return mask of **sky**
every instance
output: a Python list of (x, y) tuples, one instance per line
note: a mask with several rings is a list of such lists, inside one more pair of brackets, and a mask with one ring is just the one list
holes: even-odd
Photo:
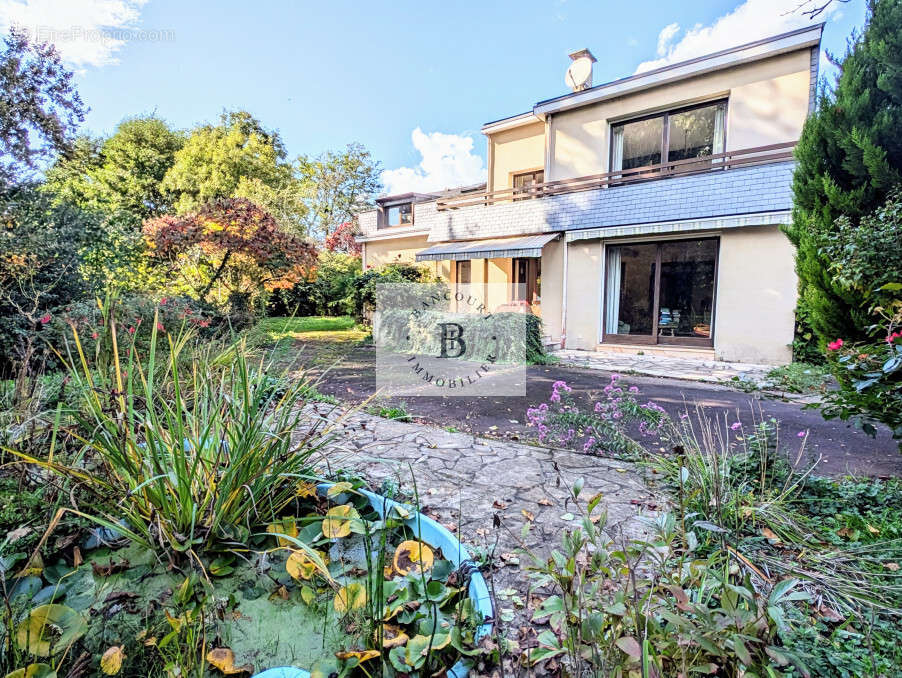
[[(0, 0), (0, 28), (16, 23), (42, 41), (53, 42), (76, 75), (77, 88), (90, 110), (82, 130), (93, 135), (109, 135), (124, 118), (153, 113), (180, 129), (215, 120), (223, 110), (245, 109), (282, 135), (290, 156), (342, 149), (348, 143), (361, 142), (381, 164), (386, 192), (427, 191), (485, 181), (486, 145), (479, 128), (486, 122), (528, 111), (536, 102), (568, 92), (563, 78), (571, 52), (588, 46), (596, 57), (593, 83), (597, 84), (810, 24), (811, 20), (792, 10), (816, 0), (578, 0), (545, 0), (438, 2), (432, 0), (383, 2), (339, 0), (217, 0)], [(816, 21), (827, 21), (823, 44), (833, 54), (843, 54), (848, 36), (864, 22), (865, 0), (834, 1)], [(822, 57), (822, 76), (831, 69)]]

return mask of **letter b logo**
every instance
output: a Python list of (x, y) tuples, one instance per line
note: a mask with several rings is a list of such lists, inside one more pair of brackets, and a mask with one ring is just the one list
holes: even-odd
[[(463, 338), (463, 327), (457, 323), (439, 323), (441, 330), (441, 349), (440, 358), (458, 358), (466, 352), (466, 344)], [(449, 349), (453, 350), (456, 348), (457, 352), (452, 354), (449, 353)]]

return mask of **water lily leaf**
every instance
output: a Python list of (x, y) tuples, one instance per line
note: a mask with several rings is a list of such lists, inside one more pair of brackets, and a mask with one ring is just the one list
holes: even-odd
[(391, 649), (389, 653), (389, 660), (392, 666), (397, 672), (406, 674), (410, 672), (413, 667), (409, 666), (406, 662), (406, 649), (402, 646), (398, 646)]
[(100, 662), (100, 667), (104, 674), (109, 675), (115, 675), (119, 673), (122, 667), (122, 662), (126, 656), (121, 646), (112, 646), (103, 653)]
[(340, 668), (338, 660), (333, 657), (325, 657), (316, 661), (311, 668), (310, 673), (310, 678), (328, 678), (339, 674)]
[(325, 537), (330, 539), (334, 539), (346, 537), (351, 533), (352, 521), (359, 520), (359, 515), (357, 511), (353, 506), (348, 505), (334, 506), (328, 510), (322, 524), (322, 532)]
[(314, 602), (315, 598), (315, 592), (310, 586), (304, 585), (300, 591), (300, 595), (302, 600), (305, 604), (309, 606)]
[(454, 592), (439, 581), (431, 580), (426, 586), (426, 596), (429, 601), (441, 603), (450, 595)]
[(405, 662), (414, 669), (418, 669), (424, 665), (426, 660), (430, 643), (430, 637), (423, 635), (417, 635), (407, 641), (405, 652)]
[(276, 534), (277, 542), (280, 547), (289, 547), (293, 542), (280, 535), (285, 535), (297, 539), (299, 532), (295, 518), (289, 517), (273, 523), (267, 526), (266, 531), (271, 534)]
[(327, 497), (333, 497), (342, 494), (346, 492), (353, 491), (353, 487), (352, 483), (345, 481), (341, 482), (338, 482), (329, 487), (327, 491)]
[(11, 601), (21, 597), (30, 600), (41, 590), (43, 583), (39, 577), (29, 576), (17, 580), (10, 589), (8, 596)]
[(57, 678), (57, 673), (48, 665), (41, 663), (33, 663), (24, 668), (18, 669), (6, 675), (5, 678)]
[(206, 656), (207, 662), (224, 674), (227, 675), (235, 675), (245, 673), (253, 673), (253, 667), (249, 665), (235, 666), (235, 657), (233, 651), (228, 648), (214, 648), (208, 652)]
[(405, 575), (422, 571), (428, 571), (433, 567), (434, 559), (434, 555), (432, 549), (427, 545), (415, 540), (407, 540), (398, 545), (395, 551), (393, 562), (394, 569), (398, 574)]
[(321, 565), (317, 563), (311, 555), (304, 551), (297, 550), (291, 553), (285, 565), (287, 573), (294, 579), (298, 581), (303, 580), (310, 580), (317, 571), (318, 571), (328, 578), (329, 574), (325, 566), (329, 561), (328, 556), (324, 553), (315, 550), (316, 555), (321, 560)]
[(366, 604), (367, 597), (365, 588), (363, 584), (359, 582), (351, 582), (340, 588), (333, 599), (333, 605), (337, 613), (344, 614), (349, 611), (361, 608)]
[(372, 649), (370, 650), (352, 650), (336, 652), (335, 656), (340, 660), (358, 659), (358, 663), (361, 663), (377, 657), (381, 656), (380, 651)]
[(451, 561), (444, 559), (440, 559), (435, 562), (430, 574), (432, 579), (447, 582), (448, 578), (455, 569), (454, 565)]
[(443, 649), (449, 645), (451, 641), (451, 633), (435, 633), (432, 638), (432, 650), (439, 650)]
[(46, 604), (33, 609), (17, 628), (16, 641), (19, 647), (39, 657), (44, 657), (61, 652), (69, 647), (85, 633), (88, 626), (84, 618), (77, 612), (68, 606), (57, 604)]
[(398, 626), (391, 624), (383, 624), (382, 629), (382, 645), (386, 648), (393, 648), (400, 647), (406, 644), (410, 637)]

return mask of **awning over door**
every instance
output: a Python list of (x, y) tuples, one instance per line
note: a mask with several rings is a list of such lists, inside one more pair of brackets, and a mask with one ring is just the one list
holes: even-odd
[(540, 258), (542, 254), (542, 247), (561, 236), (558, 232), (517, 238), (510, 238), (475, 241), (465, 241), (439, 244), (428, 248), (416, 254), (416, 261), (464, 260), (498, 258)]

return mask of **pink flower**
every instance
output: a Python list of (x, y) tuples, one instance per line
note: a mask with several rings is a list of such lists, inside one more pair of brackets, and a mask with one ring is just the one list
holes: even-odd
[(132, 326), (128, 328), (128, 332), (133, 335), (135, 332), (136, 331), (134, 326)]
[(51, 319), (51, 313), (47, 313), (41, 317), (39, 322), (43, 325), (45, 325), (49, 323)]
[(92, 333), (91, 337), (94, 341), (95, 340), (98, 338), (98, 334), (96, 331)]
[(166, 297), (163, 297), (160, 302), (160, 305), (166, 305), (167, 301), (168, 301)]
[(797, 437), (802, 438), (803, 438), (807, 435), (808, 431), (806, 430), (802, 431), (800, 431), (797, 433)]
[(162, 332), (165, 331), (164, 328), (163, 324), (161, 322), (157, 322), (156, 326), (157, 330)]
[(896, 338), (901, 337), (902, 337), (902, 332), (894, 332), (886, 337), (886, 342), (888, 343), (892, 343)]
[(835, 341), (828, 343), (827, 348), (832, 351), (838, 350), (842, 347), (844, 343), (841, 338), (837, 338)]
[(730, 427), (731, 430), (735, 431), (741, 428), (742, 424), (739, 422), (734, 422)]

